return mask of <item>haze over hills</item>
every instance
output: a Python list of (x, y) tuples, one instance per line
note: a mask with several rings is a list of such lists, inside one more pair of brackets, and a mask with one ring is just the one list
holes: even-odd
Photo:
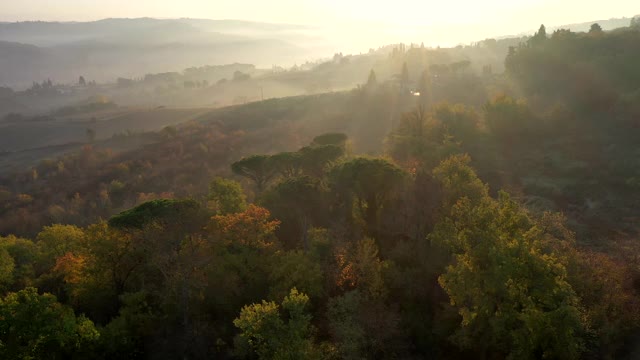
[[(586, 22), (575, 23), (569, 24), (548, 26), (547, 29), (549, 31), (553, 31), (561, 29), (565, 29), (569, 30), (573, 32), (589, 32), (591, 25), (595, 23), (599, 24), (604, 31), (608, 31), (623, 27), (629, 26), (630, 21), (635, 17), (631, 16), (632, 17), (613, 18), (605, 20), (603, 19), (598, 20), (596, 19)], [(517, 36), (530, 35), (534, 33), (537, 29), (532, 28), (517, 34)]]
[(191, 36), (207, 33), (207, 35), (218, 33), (241, 35), (252, 34), (261, 37), (269, 37), (270, 33), (305, 30), (312, 27), (300, 25), (275, 24), (236, 20), (182, 19), (165, 19), (143, 18), (131, 19), (122, 18), (118, 19), (106, 19), (89, 22), (53, 22), (37, 21), (6, 23), (0, 23), (0, 37), (5, 39), (9, 38), (16, 41), (45, 46), (63, 44), (85, 39), (103, 38), (116, 35), (122, 41), (135, 41), (141, 39), (146, 41), (167, 40), (176, 37)]
[[(370, 71), (374, 69), (381, 83), (397, 78), (402, 64), (389, 58), (397, 45), (384, 46), (360, 55), (332, 54), (333, 46), (321, 27), (231, 20), (179, 19), (134, 19), (108, 19), (91, 22), (26, 22), (0, 23), (0, 85), (15, 85), (16, 90), (38, 81), (37, 87), (17, 92), (0, 87), (0, 119), (10, 113), (19, 114), (18, 119), (36, 116), (31, 122), (9, 120), (1, 124), (3, 131), (0, 135), (1, 151), (28, 150), (86, 140), (82, 125), (66, 124), (65, 107), (80, 109), (105, 102), (120, 107), (117, 112), (126, 112), (132, 106), (134, 115), (139, 108), (174, 107), (200, 107), (211, 108), (278, 97), (348, 90), (364, 82)], [(509, 46), (516, 46), (527, 38), (503, 36), (499, 41), (479, 41), (465, 46), (433, 48), (408, 49), (407, 63), (410, 74), (417, 77), (426, 67), (468, 62), (472, 73), (478, 74), (488, 69), (496, 73), (502, 72)], [(135, 123), (120, 122), (118, 126), (108, 123), (108, 132), (98, 131), (98, 138), (106, 138), (125, 131), (139, 130)], [(292, 68), (271, 68), (271, 65), (314, 56), (327, 59)], [(631, 19), (623, 18), (598, 22), (604, 30), (628, 25)], [(146, 130), (155, 130), (168, 123), (178, 123), (183, 118), (179, 117), (172, 121), (153, 124), (145, 120)], [(579, 30), (588, 28), (593, 22), (555, 27)], [(80, 119), (91, 126), (91, 118), (103, 119), (89, 111)], [(79, 75), (88, 81), (86, 85), (78, 85)], [(14, 134), (21, 134), (22, 142), (17, 146)], [(43, 129), (56, 127), (56, 136)], [(456, 94), (448, 94), (443, 100), (456, 98)], [(202, 66), (224, 62), (230, 65)], [(47, 79), (53, 79), (52, 85), (47, 85)], [(477, 106), (484, 100), (475, 100)]]
[[(273, 65), (288, 66), (331, 56), (334, 52), (367, 51), (370, 45), (375, 47), (399, 41), (425, 43), (429, 46), (448, 45), (481, 40), (472, 29), (462, 38), (446, 27), (413, 26), (390, 32), (383, 26), (351, 31), (347, 28), (337, 28), (231, 20), (137, 18), (133, 19), (107, 19), (90, 22), (30, 22), (0, 23), (0, 85), (22, 89), (37, 81), (49, 79), (61, 83), (75, 82), (80, 75), (101, 82), (113, 82), (118, 77), (141, 77), (149, 73), (176, 71), (195, 66), (218, 65), (239, 62), (269, 68)], [(630, 18), (600, 21), (601, 28), (608, 30), (628, 25)], [(567, 28), (573, 31), (586, 31), (593, 21), (551, 28)], [(359, 30), (364, 30), (370, 38), (363, 40)], [(533, 33), (529, 30), (517, 36)]]
[(65, 23), (31, 22), (0, 24), (0, 84), (23, 87), (43, 78), (51, 78), (58, 82), (72, 82), (82, 74), (99, 82), (113, 81), (118, 77), (140, 77), (148, 73), (180, 70), (188, 67), (239, 62), (251, 63), (268, 68), (275, 64), (290, 65), (327, 54), (326, 44), (313, 37), (304, 26), (259, 23), (229, 20), (196, 20), (186, 19), (164, 20), (144, 18), (140, 19), (109, 19), (85, 23)]

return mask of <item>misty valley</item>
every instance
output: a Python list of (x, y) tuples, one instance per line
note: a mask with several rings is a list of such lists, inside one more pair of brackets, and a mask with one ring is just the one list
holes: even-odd
[[(640, 16), (626, 16), (518, 31), (508, 28), (494, 36), (452, 45), (457, 31), (416, 42), (418, 29), (408, 42), (384, 42), (394, 36), (390, 27), (371, 30), (389, 36), (364, 40), (337, 25), (183, 18), (112, 18), (94, 21), (0, 21), (0, 359), (640, 359)], [(458, 26), (453, 25), (421, 29), (433, 33)], [(463, 28), (464, 40), (476, 36)]]

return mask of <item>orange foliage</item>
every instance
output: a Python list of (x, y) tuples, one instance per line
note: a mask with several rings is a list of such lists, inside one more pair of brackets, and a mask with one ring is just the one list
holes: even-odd
[(343, 249), (337, 251), (335, 255), (336, 262), (338, 266), (338, 272), (336, 280), (336, 285), (341, 288), (346, 288), (350, 289), (356, 287), (358, 279), (354, 265), (348, 258), (346, 253)]
[(581, 298), (590, 327), (594, 330), (602, 348), (613, 351), (622, 345), (617, 342), (631, 330), (636, 328), (640, 322), (640, 303), (638, 299), (633, 266), (623, 260), (618, 260), (607, 254), (594, 251), (583, 251), (576, 251), (575, 264), (572, 268), (575, 279), (572, 285)]
[(271, 214), (267, 209), (251, 204), (247, 208), (244, 212), (232, 214), (214, 216), (212, 229), (214, 234), (227, 245), (234, 244), (241, 244), (247, 246), (261, 248), (267, 248), (273, 246), (275, 238), (274, 233), (281, 221), (276, 220), (269, 220)]
[(53, 272), (60, 274), (63, 276), (65, 282), (69, 284), (76, 284), (80, 283), (83, 279), (83, 271), (85, 267), (87, 260), (85, 256), (79, 255), (75, 255), (69, 252), (64, 255), (56, 259), (56, 264), (53, 269)]

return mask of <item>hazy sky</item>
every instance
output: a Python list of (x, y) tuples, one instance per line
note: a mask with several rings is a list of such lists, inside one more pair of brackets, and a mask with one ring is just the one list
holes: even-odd
[(0, 0), (0, 21), (47, 20), (76, 21), (93, 20), (111, 17), (162, 17), (166, 18), (185, 17), (223, 19), (240, 19), (264, 21), (313, 24), (342, 23), (353, 21), (384, 22), (392, 24), (425, 25), (446, 25), (466, 23), (496, 23), (502, 26), (532, 27), (542, 22), (554, 25), (591, 20), (635, 15), (640, 9), (639, 0), (514, 0), (396, 0), (392, 1), (364, 0), (99, 0)]
[(629, 17), (640, 13), (640, 0), (389, 0), (159, 0), (0, 0), (0, 21), (50, 20), (63, 21), (84, 21), (115, 17), (132, 17), (236, 19), (299, 24), (320, 25), (333, 31), (340, 37), (348, 37), (349, 41), (362, 39), (371, 44), (380, 44), (396, 39), (411, 41), (407, 36), (421, 33), (421, 37), (436, 38), (439, 43), (463, 42), (501, 35), (509, 35), (537, 29), (541, 23), (550, 26), (620, 17)]

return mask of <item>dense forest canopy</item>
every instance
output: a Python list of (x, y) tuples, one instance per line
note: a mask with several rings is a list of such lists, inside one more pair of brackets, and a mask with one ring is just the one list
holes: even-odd
[[(77, 149), (0, 176), (0, 358), (13, 359), (433, 359), (632, 359), (640, 356), (640, 226), (640, 23), (634, 18), (629, 26), (609, 31), (594, 23), (587, 32), (547, 31), (544, 25), (531, 37), (484, 41), (465, 47), (442, 49), (400, 44), (354, 58), (340, 55), (305, 72), (266, 75), (295, 83), (357, 71), (360, 85), (339, 91), (263, 100), (195, 113), (190, 121), (153, 131), (98, 139), (89, 127)], [(252, 82), (241, 71), (232, 82)], [(63, 110), (75, 114), (97, 110), (89, 108)]]

